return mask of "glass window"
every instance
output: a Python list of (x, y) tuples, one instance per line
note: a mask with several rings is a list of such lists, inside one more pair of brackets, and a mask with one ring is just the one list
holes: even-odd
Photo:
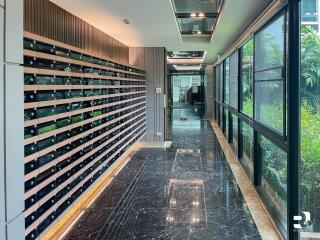
[(245, 114), (251, 117), (253, 117), (253, 39), (251, 39), (243, 45), (241, 49), (241, 87), (241, 94), (240, 111)]
[(253, 129), (246, 123), (242, 121), (241, 122), (241, 137), (241, 143), (240, 156), (240, 161), (246, 172), (246, 173), (251, 180), (253, 180), (253, 160), (252, 156), (253, 140)]
[(302, 0), (301, 3), (301, 18), (302, 22), (316, 22), (317, 20), (317, 0)]
[(266, 138), (264, 136), (260, 135), (259, 139), (262, 168), (262, 181), (261, 185), (263, 189), (263, 194), (267, 199), (267, 203), (272, 209), (285, 229), (287, 224), (287, 154), (282, 150)]
[[(318, 72), (320, 68), (320, 60), (319, 56), (320, 48), (320, 38), (317, 31), (310, 27), (302, 25), (301, 28), (301, 75), (300, 79), (301, 83), (301, 137), (300, 141), (301, 151), (301, 164), (300, 205), (300, 210), (310, 212), (311, 216), (311, 225), (303, 226), (302, 239), (309, 239), (304, 232), (308, 232), (309, 236), (315, 235), (320, 236), (320, 78)], [(316, 4), (312, 1), (308, 0), (302, 0), (302, 21), (306, 21), (306, 6), (314, 8)], [(307, 11), (311, 14), (315, 11), (311, 9)]]
[(223, 124), (224, 126), (223, 119), (223, 109), (222, 105), (219, 105), (219, 121), (220, 125), (219, 125), (221, 130), (223, 131)]
[(230, 72), (229, 95), (229, 105), (237, 109), (238, 97), (238, 51), (235, 51), (230, 57)]
[(224, 132), (226, 139), (228, 136), (228, 134), (227, 134), (229, 126), (228, 115), (228, 111), (225, 107), (221, 107), (223, 108), (223, 134)]
[(238, 117), (235, 115), (231, 113), (229, 113), (231, 118), (231, 128), (229, 132), (230, 132), (231, 136), (230, 135), (231, 145), (233, 149), (235, 154), (237, 154), (238, 142)]
[(222, 62), (219, 66), (219, 70), (220, 72), (219, 76), (220, 82), (219, 87), (220, 95), (219, 93), (220, 99), (222, 102), (223, 100), (223, 89), (224, 85), (223, 87), (224, 75), (224, 66)]
[(315, 24), (306, 24), (302, 26), (305, 27), (309, 27), (316, 31), (317, 33), (319, 29), (318, 28), (318, 24), (317, 23)]
[(223, 82), (224, 80), (224, 86), (223, 84), (224, 90), (224, 101), (225, 103), (229, 103), (229, 90), (230, 74), (230, 61), (229, 56), (225, 61), (225, 66), (224, 77)]
[(284, 40), (285, 36), (284, 31), (284, 16), (282, 15), (261, 30), (255, 35), (255, 118), (256, 120), (277, 131), (283, 134), (284, 112), (284, 44)]
[(220, 73), (220, 68), (223, 66), (221, 64), (217, 65), (217, 66), (215, 70), (216, 70), (216, 98), (217, 100), (221, 100), (220, 89), (220, 85), (222, 85), (222, 79)]
[(215, 119), (219, 126), (220, 126), (219, 111), (220, 106), (219, 105), (216, 101), (215, 103)]

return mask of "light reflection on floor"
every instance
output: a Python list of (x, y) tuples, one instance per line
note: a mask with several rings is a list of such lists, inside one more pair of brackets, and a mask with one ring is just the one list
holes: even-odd
[(96, 201), (85, 213), (66, 237), (69, 240), (85, 240), (89, 239), (102, 240), (154, 240), (214, 240), (257, 240), (261, 239), (259, 234), (237, 184), (209, 123), (201, 118), (195, 110), (191, 107), (184, 109), (174, 109), (169, 134), (172, 144), (169, 149), (142, 149), (133, 155), (130, 161), (116, 177)]

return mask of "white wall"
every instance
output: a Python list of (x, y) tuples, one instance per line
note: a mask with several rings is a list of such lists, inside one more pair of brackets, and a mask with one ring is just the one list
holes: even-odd
[(23, 127), (24, 123), (23, 90), (23, 54), (23, 0), (0, 0), (0, 91), (0, 239), (15, 240), (24, 239), (24, 144), (24, 131)]

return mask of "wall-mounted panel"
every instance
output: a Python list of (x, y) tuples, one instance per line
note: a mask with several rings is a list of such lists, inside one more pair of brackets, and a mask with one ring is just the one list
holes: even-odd
[(110, 58), (115, 61), (119, 61), (121, 63), (129, 63), (129, 48), (125, 45), (101, 31), (77, 17), (66, 11), (48, 0), (24, 0), (25, 7), (24, 8), (24, 30), (32, 33), (58, 41), (76, 47), (87, 50), (96, 55), (98, 55), (104, 58)]
[(25, 214), (26, 240), (34, 239), (44, 234), (45, 230), (67, 211), (88, 188), (115, 162), (121, 157), (130, 146), (145, 135), (146, 103), (145, 71), (132, 66), (120, 64), (109, 59), (105, 59), (81, 49), (29, 33), (25, 33), (24, 44), (24, 97), (25, 156), (24, 160), (25, 180)]

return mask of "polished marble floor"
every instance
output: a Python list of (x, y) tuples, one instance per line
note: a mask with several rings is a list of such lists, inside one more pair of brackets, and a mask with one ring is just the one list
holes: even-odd
[(219, 145), (209, 122), (200, 118), (194, 109), (173, 109), (169, 137), (173, 144), (167, 149), (142, 149), (133, 155), (130, 161), (115, 178), (94, 203), (84, 213), (65, 238), (69, 240), (85, 240), (89, 239), (102, 240), (168, 240), (209, 240), (213, 239), (224, 240), (261, 239), (255, 224), (251, 216), (248, 208)]

